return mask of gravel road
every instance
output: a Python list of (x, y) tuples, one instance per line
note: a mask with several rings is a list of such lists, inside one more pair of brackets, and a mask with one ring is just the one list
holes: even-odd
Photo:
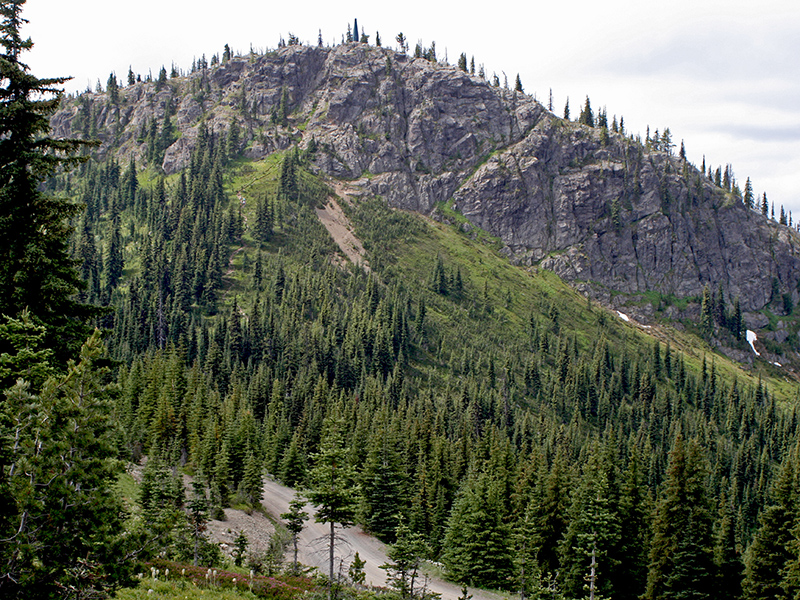
[[(346, 574), (350, 563), (356, 552), (365, 563), (365, 584), (372, 586), (386, 586), (386, 572), (379, 567), (388, 561), (385, 544), (367, 534), (359, 526), (342, 528), (337, 528), (338, 543), (336, 568)], [(329, 525), (314, 522), (315, 510), (309, 503), (304, 510), (309, 513), (310, 517), (298, 539), (298, 559), (302, 564), (318, 567), (322, 573), (328, 573), (328, 543)], [(262, 504), (266, 511), (276, 519), (280, 519), (279, 514), (289, 511), (289, 502), (295, 497), (295, 490), (266, 479)], [(428, 587), (431, 591), (441, 594), (442, 600), (456, 600), (461, 594), (460, 587), (440, 579), (429, 579)], [(482, 590), (470, 588), (468, 592), (473, 595), (474, 600), (498, 600), (501, 596)], [(291, 546), (286, 561), (291, 560)], [(344, 565), (339, 564), (344, 560)]]

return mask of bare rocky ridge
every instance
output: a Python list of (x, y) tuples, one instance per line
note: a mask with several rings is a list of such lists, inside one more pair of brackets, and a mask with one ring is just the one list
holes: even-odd
[[(628, 137), (610, 132), (605, 140), (599, 130), (558, 119), (531, 97), (491, 85), (452, 66), (436, 64), (387, 49), (353, 43), (330, 48), (292, 46), (263, 56), (241, 57), (184, 78), (173, 79), (158, 93), (153, 83), (139, 83), (120, 90), (121, 103), (112, 106), (105, 94), (86, 94), (65, 106), (53, 119), (55, 135), (69, 136), (86, 129), (87, 113), (104, 144), (99, 154), (114, 152), (124, 161), (132, 152), (142, 164), (141, 131), (152, 118), (161, 122), (168, 103), (177, 108), (173, 121), (181, 136), (166, 151), (162, 167), (168, 174), (186, 166), (199, 126), (223, 135), (235, 120), (243, 132), (245, 155), (256, 159), (294, 144), (317, 144), (315, 167), (330, 178), (356, 180), (363, 192), (380, 196), (392, 206), (432, 215), (442, 202), (466, 216), (470, 222), (502, 240), (510, 261), (547, 268), (608, 304), (619, 292), (634, 298), (647, 291), (680, 297), (698, 296), (705, 285), (722, 286), (729, 303), (738, 295), (743, 311), (758, 311), (773, 300), (773, 281), (799, 301), (800, 237), (791, 229), (761, 216), (718, 188), (692, 166), (665, 152), (649, 152)], [(285, 93), (290, 113), (287, 128), (276, 125), (272, 117)]]

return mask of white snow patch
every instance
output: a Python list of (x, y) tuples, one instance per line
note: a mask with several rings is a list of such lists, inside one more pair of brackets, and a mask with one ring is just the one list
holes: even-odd
[(746, 338), (756, 356), (760, 356), (760, 353), (756, 350), (753, 343), (757, 340), (757, 336), (755, 332), (751, 330), (746, 330)]
[(630, 318), (625, 314), (619, 311), (616, 311), (621, 319), (626, 322), (630, 322)]

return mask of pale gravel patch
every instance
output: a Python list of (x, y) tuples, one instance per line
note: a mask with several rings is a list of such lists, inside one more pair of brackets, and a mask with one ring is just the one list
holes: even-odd
[[(208, 523), (206, 533), (210, 540), (219, 544), (226, 556), (232, 556), (232, 552), (235, 547), (235, 540), (240, 531), (244, 531), (248, 541), (248, 553), (258, 553), (266, 551), (269, 547), (270, 539), (275, 530), (275, 526), (271, 519), (261, 512), (253, 511), (249, 514), (241, 510), (226, 507), (224, 511), (226, 517), (224, 521), (211, 519)], [(137, 484), (141, 483), (144, 466), (146, 462), (146, 456), (140, 464), (129, 464), (126, 471), (133, 477)], [(185, 474), (182, 476), (184, 487), (185, 496), (187, 500), (191, 497), (192, 489), (191, 485), (193, 478)]]
[(224, 553), (230, 556), (235, 546), (235, 540), (240, 531), (244, 531), (249, 543), (248, 548), (248, 553), (258, 553), (266, 551), (269, 547), (270, 538), (275, 531), (275, 527), (271, 520), (262, 513), (255, 511), (251, 514), (237, 509), (228, 508), (224, 509), (226, 519), (224, 521), (210, 520), (207, 526), (207, 534), (209, 538), (220, 545)]
[[(369, 272), (370, 268), (365, 257), (365, 250), (361, 241), (355, 236), (350, 222), (335, 197), (330, 196), (324, 208), (315, 208), (316, 215), (347, 258), (354, 264)], [(338, 195), (348, 201), (342, 185), (336, 185), (335, 190)]]

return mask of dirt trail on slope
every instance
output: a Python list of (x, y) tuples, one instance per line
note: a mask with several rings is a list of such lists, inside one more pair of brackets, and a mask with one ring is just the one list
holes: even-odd
[[(365, 251), (362, 243), (354, 234), (349, 220), (343, 212), (335, 196), (330, 196), (324, 208), (315, 208), (316, 215), (342, 251), (353, 264), (360, 265), (367, 273), (370, 269), (365, 257)], [(342, 184), (336, 184), (334, 188), (337, 195), (347, 201), (346, 191)]]
[[(379, 566), (388, 562), (385, 545), (356, 526), (337, 530), (337, 535), (340, 540), (336, 553), (337, 557), (336, 569), (346, 574), (350, 563), (357, 551), (360, 558), (365, 561), (365, 584), (371, 586), (386, 586), (386, 572)], [(316, 512), (310, 504), (305, 507), (310, 517), (299, 537), (298, 544), (298, 561), (305, 565), (318, 567), (321, 573), (328, 573), (328, 543), (329, 525), (315, 522), (313, 516)], [(276, 519), (280, 519), (279, 514), (289, 511), (289, 502), (295, 497), (295, 490), (268, 479), (264, 486), (264, 496), (262, 504), (266, 511)], [(428, 590), (441, 594), (442, 600), (456, 600), (461, 594), (460, 586), (438, 579), (430, 579), (427, 584)], [(473, 595), (474, 600), (497, 600), (501, 597), (480, 589), (469, 588), (469, 593)], [(287, 562), (292, 559), (292, 548), (288, 547)], [(415, 586), (424, 584), (420, 577)], [(343, 559), (344, 565), (340, 570), (340, 564)]]

